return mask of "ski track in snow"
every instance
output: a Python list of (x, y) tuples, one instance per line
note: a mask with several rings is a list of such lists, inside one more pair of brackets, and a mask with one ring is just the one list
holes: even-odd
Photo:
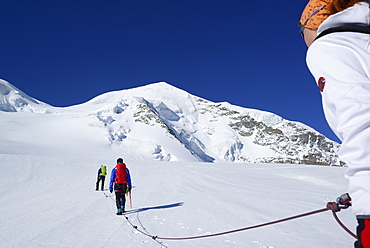
[[(181, 241), (153, 240), (143, 235), (129, 225), (123, 216), (116, 216), (114, 197), (108, 190), (104, 191), (108, 198), (100, 191), (94, 191), (96, 171), (102, 160), (29, 156), (0, 155), (0, 170), (10, 172), (0, 183), (0, 202), (1, 220), (0, 236), (2, 247), (178, 247), (247, 247), (252, 248), (307, 247), (351, 247), (354, 240), (340, 228), (329, 212), (257, 229), (210, 238)], [(200, 163), (127, 161), (133, 180), (133, 209), (126, 204), (129, 220), (141, 230), (151, 235), (157, 235), (161, 237), (187, 237), (221, 232), (277, 220), (310, 211), (323, 208), (325, 204), (346, 190), (346, 184), (343, 178), (344, 168), (316, 166), (263, 164), (212, 164)], [(350, 209), (339, 213), (341, 220), (353, 230), (356, 226)], [(105, 162), (111, 170), (115, 160), (108, 158)]]

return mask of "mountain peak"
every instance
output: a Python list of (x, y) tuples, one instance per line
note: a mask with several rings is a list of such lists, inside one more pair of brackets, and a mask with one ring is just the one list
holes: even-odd
[(156, 94), (163, 95), (168, 93), (171, 91), (176, 91), (180, 93), (181, 92), (184, 94), (188, 95), (189, 93), (181, 89), (166, 82), (156, 82), (154, 83), (148, 84), (143, 86), (132, 89), (129, 89), (129, 91), (133, 91), (137, 90), (139, 91), (150, 92), (150, 94)]
[(46, 108), (50, 106), (31, 97), (26, 94), (22, 91), (17, 88), (10, 83), (4, 80), (0, 79), (0, 111), (9, 112), (47, 112)]
[(175, 87), (170, 84), (166, 82), (162, 81), (160, 82), (156, 82), (146, 85), (148, 87)]
[[(86, 147), (95, 142), (96, 145), (108, 143), (113, 150), (120, 150), (124, 157), (147, 160), (184, 161), (260, 163), (293, 163), (339, 165), (340, 161), (337, 154), (339, 145), (304, 124), (285, 120), (279, 116), (268, 112), (243, 108), (227, 103), (215, 103), (190, 94), (165, 82), (159, 82), (136, 88), (104, 93), (82, 104), (65, 108), (61, 111), (53, 111), (53, 116), (36, 116), (44, 120), (52, 120), (58, 117), (58, 121), (46, 125), (51, 134), (45, 139), (53, 143), (57, 135), (59, 140), (64, 139), (66, 144), (73, 144), (77, 136), (60, 137), (59, 132), (60, 124), (64, 128), (73, 126), (69, 133), (79, 134), (81, 139), (87, 141)], [(28, 112), (49, 113), (53, 108), (28, 96), (6, 81), (0, 81), (0, 111), (7, 112)], [(69, 115), (59, 115), (63, 112)], [(34, 137), (37, 144), (38, 137)]]

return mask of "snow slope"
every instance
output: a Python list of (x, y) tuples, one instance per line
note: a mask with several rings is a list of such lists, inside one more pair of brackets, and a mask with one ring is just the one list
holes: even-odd
[[(252, 248), (271, 247), (275, 248), (298, 247), (302, 248), (323, 247), (327, 248), (352, 247), (353, 238), (340, 228), (333, 218), (330, 211), (292, 221), (252, 230), (211, 238), (182, 241), (169, 241), (153, 240), (135, 231), (122, 216), (116, 216), (113, 197), (109, 192), (95, 191), (95, 174), (100, 164), (107, 164), (110, 171), (115, 163), (115, 157), (98, 158), (79, 158), (23, 155), (19, 154), (0, 154), (0, 169), (7, 172), (0, 182), (0, 233), (1, 247), (181, 247), (247, 247)], [(173, 162), (147, 162), (126, 160), (133, 179), (133, 209), (127, 215), (130, 221), (149, 234), (164, 237), (183, 237), (213, 233), (259, 224), (323, 208), (327, 201), (333, 201), (338, 194), (346, 191), (346, 184), (343, 178), (344, 168), (307, 165), (237, 164), (220, 164)], [(350, 210), (344, 210), (338, 214), (344, 223), (354, 230), (355, 222)], [(131, 210), (127, 203), (127, 210)]]

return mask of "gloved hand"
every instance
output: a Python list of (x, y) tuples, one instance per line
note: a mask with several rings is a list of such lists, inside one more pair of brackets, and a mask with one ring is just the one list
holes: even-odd
[(113, 193), (113, 190), (110, 190), (110, 193)]
[(126, 193), (131, 192), (131, 188), (127, 187), (126, 192)]
[(336, 202), (328, 202), (326, 208), (327, 206), (327, 209), (331, 210), (334, 212), (338, 212), (342, 209), (345, 209), (351, 206), (351, 199), (348, 193), (344, 193), (346, 194), (343, 194), (336, 199)]

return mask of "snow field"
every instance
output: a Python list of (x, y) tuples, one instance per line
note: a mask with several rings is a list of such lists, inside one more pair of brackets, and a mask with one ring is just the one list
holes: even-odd
[[(116, 157), (108, 157), (104, 159), (35, 156), (2, 154), (0, 158), (0, 169), (7, 172), (0, 183), (0, 238), (3, 247), (175, 247), (247, 247), (254, 248), (271, 247), (275, 248), (284, 247), (351, 247), (354, 240), (337, 224), (329, 211), (315, 215), (283, 223), (252, 230), (211, 238), (181, 241), (153, 240), (139, 233), (129, 225), (123, 216), (116, 216), (114, 198), (108, 190), (104, 191), (108, 198), (101, 191), (95, 192), (96, 171), (101, 164), (107, 164), (109, 173), (113, 167)], [(219, 164), (172, 162), (146, 162), (127, 159), (126, 163), (131, 173), (134, 187), (132, 194), (134, 206), (131, 210), (127, 201), (126, 207), (129, 220), (141, 230), (160, 237), (187, 237), (227, 231), (272, 221), (323, 208), (328, 201), (333, 201), (340, 194), (346, 191), (346, 181), (342, 178), (345, 168), (301, 165), (267, 164)], [(351, 230), (355, 230), (355, 221), (350, 210), (344, 210), (339, 213), (339, 217)], [(108, 178), (104, 188), (108, 189)]]

